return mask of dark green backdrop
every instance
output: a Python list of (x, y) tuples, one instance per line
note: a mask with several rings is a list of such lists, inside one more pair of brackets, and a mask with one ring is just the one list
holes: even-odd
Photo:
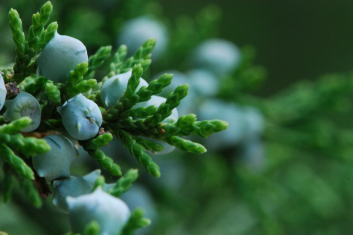
[(353, 1), (347, 0), (330, 1), (326, 0), (298, 0), (294, 1), (272, 0), (221, 0), (217, 1), (211, 0), (164, 0), (160, 2), (164, 9), (164, 14), (173, 17), (182, 14), (193, 14), (201, 7), (211, 3), (219, 5), (223, 12), (222, 25), (220, 29), (220, 36), (230, 40), (240, 45), (251, 44), (257, 49), (258, 54), (257, 59), (258, 63), (264, 65), (269, 70), (269, 78), (262, 89), (261, 94), (268, 95), (298, 80), (307, 79), (313, 79), (322, 74), (336, 72), (346, 72), (353, 69)]

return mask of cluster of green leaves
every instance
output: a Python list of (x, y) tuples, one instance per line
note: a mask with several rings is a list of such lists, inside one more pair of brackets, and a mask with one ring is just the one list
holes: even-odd
[(10, 10), (9, 15), (9, 21), (11, 30), (13, 34), (13, 39), (16, 45), (16, 59), (15, 64), (13, 68), (14, 72), (14, 77), (11, 79), (19, 84), (27, 77), (35, 73), (36, 73), (36, 65), (35, 61), (36, 57), (42, 48), (53, 38), (58, 26), (56, 22), (49, 24), (47, 28), (43, 29), (48, 22), (53, 9), (52, 3), (48, 2), (42, 6), (39, 13), (34, 14), (32, 18), (32, 24), (29, 29), (27, 39), (27, 41), (25, 37), (22, 26), (22, 21), (17, 11), (13, 9)]
[(6, 173), (2, 183), (2, 199), (5, 203), (10, 200), (12, 191), (14, 185), (14, 181), (19, 180), (25, 193), (36, 207), (40, 207), (42, 202), (39, 198), (39, 194), (32, 182), (35, 178), (35, 174), (30, 165), (27, 164), (29, 158), (37, 154), (41, 154), (49, 151), (50, 147), (45, 140), (39, 139), (32, 137), (25, 137), (18, 132), (27, 126), (31, 123), (31, 118), (24, 117), (7, 124), (1, 125), (0, 130), (1, 141), (0, 148), (0, 157), (5, 163), (3, 166), (4, 172), (8, 172)]

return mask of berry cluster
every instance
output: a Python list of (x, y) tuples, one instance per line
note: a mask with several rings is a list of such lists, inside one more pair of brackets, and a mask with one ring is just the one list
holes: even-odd
[[(93, 55), (89, 57), (85, 45), (75, 38), (58, 34), (57, 30), (58, 26), (55, 22), (45, 28), (52, 10), (51, 2), (47, 2), (33, 17), (27, 41), (24, 36), (21, 20), (17, 11), (12, 9), (9, 13), (10, 23), (16, 45), (17, 58), (13, 69), (3, 69), (0, 84), (0, 105), (6, 108), (1, 110), (3, 124), (0, 128), (0, 137), (7, 140), (0, 147), (0, 156), (16, 173), (35, 181), (36, 191), (33, 185), (27, 183), (30, 194), (39, 206), (38, 195), (46, 198), (50, 193), (48, 183), (54, 187), (54, 204), (68, 215), (74, 233), (85, 233), (91, 230), (98, 231), (102, 234), (118, 234), (122, 232), (130, 233), (134, 230), (148, 225), (150, 221), (143, 218), (143, 213), (138, 209), (131, 212), (126, 204), (119, 197), (130, 188), (137, 177), (137, 170), (130, 170), (114, 184), (106, 184), (98, 169), (85, 176), (75, 176), (70, 173), (71, 164), (79, 155), (77, 146), (81, 147), (113, 176), (121, 176), (122, 172), (120, 167), (99, 148), (109, 145), (114, 135), (123, 145), (152, 176), (159, 177), (161, 173), (158, 165), (154, 162), (149, 154), (165, 154), (171, 152), (175, 147), (191, 153), (203, 153), (207, 150), (200, 144), (180, 137), (196, 135), (206, 138), (215, 132), (224, 131), (227, 127), (227, 123), (219, 120), (197, 121), (193, 114), (178, 117), (177, 107), (188, 92), (188, 85), (174, 86), (164, 97), (158, 96), (172, 81), (173, 74), (164, 74), (148, 83), (142, 77), (151, 63), (151, 52), (156, 44), (156, 39), (147, 39), (134, 55), (127, 59), (127, 49), (125, 45), (120, 46), (111, 64), (109, 73), (98, 82), (95, 78), (95, 71), (109, 56), (112, 50), (110, 46), (102, 47)], [(32, 157), (32, 161), (25, 161), (24, 157)]]

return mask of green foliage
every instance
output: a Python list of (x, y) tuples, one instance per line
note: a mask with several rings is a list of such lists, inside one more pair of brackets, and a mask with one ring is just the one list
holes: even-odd
[(52, 83), (48, 82), (45, 87), (45, 91), (48, 96), (49, 100), (56, 104), (60, 104), (61, 102), (60, 91), (57, 86), (56, 86)]
[(113, 188), (109, 190), (109, 193), (114, 196), (116, 197), (120, 197), (120, 195), (129, 190), (132, 185), (132, 183), (136, 181), (138, 177), (138, 170), (134, 169), (131, 169), (125, 173), (123, 177), (122, 177), (118, 180)]
[(48, 2), (42, 6), (39, 13), (34, 14), (32, 18), (32, 24), (30, 28), (27, 40), (25, 39), (25, 35), (23, 31), (22, 25), (22, 21), (17, 11), (12, 8), (8, 14), (9, 18), (10, 27), (13, 35), (13, 39), (16, 45), (16, 61), (14, 67), (14, 75), (12, 79), (19, 84), (28, 76), (35, 73), (36, 69), (36, 64), (34, 61), (40, 50), (53, 38), (58, 26), (56, 22), (51, 23), (45, 30), (44, 27), (48, 22), (53, 9), (52, 3)]
[(226, 129), (228, 125), (226, 122), (219, 120), (200, 121), (196, 121), (196, 115), (191, 114), (189, 115), (183, 116), (179, 118), (177, 122), (169, 124), (169, 123), (164, 125), (163, 128), (169, 135), (186, 136), (193, 135), (191, 134), (197, 135), (201, 137), (206, 138), (210, 136), (214, 133), (222, 131)]
[(149, 219), (143, 218), (144, 213), (143, 212), (141, 209), (137, 209), (132, 212), (129, 220), (125, 226), (124, 226), (123, 230), (120, 235), (130, 235), (135, 233), (133, 232), (137, 229), (142, 228), (147, 226), (151, 223)]
[(34, 178), (34, 174), (31, 168), (19, 157), (5, 144), (0, 144), (0, 155), (3, 160), (4, 161), (8, 163), (16, 172), (27, 179), (33, 180)]
[(100, 165), (102, 168), (108, 170), (109, 173), (116, 176), (120, 176), (122, 174), (120, 166), (114, 162), (111, 158), (105, 155), (103, 151), (99, 150), (88, 150), (88, 152), (92, 158), (96, 160)]
[(104, 188), (105, 180), (104, 176), (99, 176), (95, 182), (93, 187), (92, 192), (93, 192), (99, 187)]
[(94, 71), (101, 66), (104, 62), (111, 54), (112, 47), (110, 46), (106, 46), (98, 49), (98, 51), (93, 55), (89, 57), (88, 66), (88, 70), (87, 74), (91, 76), (89, 77), (93, 77), (94, 75)]
[(84, 235), (99, 235), (100, 233), (100, 227), (98, 223), (94, 221), (93, 221), (87, 225), (83, 234)]
[(142, 145), (138, 144), (136, 140), (133, 137), (123, 130), (119, 130), (118, 134), (118, 138), (128, 150), (132, 156), (134, 156), (138, 161), (152, 176), (156, 177), (160, 177), (160, 172), (159, 167), (145, 151), (145, 149)]
[(33, 184), (34, 183), (30, 180), (21, 178), (20, 181), (21, 189), (22, 187), (23, 191), (30, 201), (34, 207), (39, 208), (42, 206), (42, 200), (39, 195), (38, 191)]
[(2, 192), (2, 201), (3, 203), (7, 203), (11, 200), (12, 196), (12, 192), (15, 184), (15, 179), (13, 175), (8, 173), (10, 172), (8, 171), (6, 171), (4, 172), (9, 174), (5, 174), (5, 177), (2, 183), (2, 188), (1, 186)]
[[(120, 74), (130, 70), (131, 69), (136, 65), (141, 64), (141, 66), (143, 70), (147, 70), (152, 61), (148, 58), (150, 58), (150, 54), (154, 47), (156, 43), (156, 39), (150, 39), (145, 42), (133, 56), (129, 58), (124, 62), (125, 58), (127, 54), (127, 47), (124, 45), (120, 46), (117, 52), (114, 56), (114, 61), (110, 65), (110, 71), (108, 75), (108, 78), (113, 76), (117, 74)], [(102, 80), (104, 82), (107, 78), (106, 78)]]
[(192, 142), (193, 141), (183, 139), (177, 136), (169, 136), (171, 137), (167, 137), (163, 140), (165, 141), (169, 144), (176, 147), (181, 150), (184, 151), (196, 154), (201, 154), (206, 152), (207, 151), (205, 147), (202, 145), (198, 143)]

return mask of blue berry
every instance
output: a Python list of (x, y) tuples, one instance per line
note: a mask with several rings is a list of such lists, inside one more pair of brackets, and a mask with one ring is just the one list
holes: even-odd
[[(92, 190), (96, 181), (101, 174), (101, 170), (99, 169), (97, 169), (82, 177), (90, 187), (91, 191)], [(105, 182), (104, 187), (104, 191), (108, 192), (109, 190), (115, 186), (115, 184), (106, 184)]]
[(100, 110), (96, 103), (88, 99), (81, 94), (80, 94), (67, 101), (62, 107), (58, 108), (58, 111), (61, 115), (63, 124), (67, 132), (73, 137), (78, 140), (86, 140), (92, 138), (97, 135), (100, 127), (102, 123), (102, 115)]
[(244, 114), (247, 125), (246, 123), (247, 130), (246, 128), (247, 135), (247, 138), (257, 138), (262, 134), (264, 127), (264, 118), (262, 114), (257, 108), (251, 107), (250, 106), (244, 108)]
[(78, 157), (78, 152), (70, 140), (65, 137), (61, 135), (53, 134), (54, 135), (49, 135), (43, 138), (47, 141), (48, 145), (50, 145), (51, 149), (48, 153), (40, 154), (35, 155), (32, 159), (33, 166), (37, 173), (41, 177), (45, 177), (47, 181), (51, 181), (58, 178), (63, 177), (70, 177), (70, 168), (72, 161)]
[(231, 42), (220, 39), (210, 39), (200, 44), (194, 51), (191, 58), (192, 64), (198, 68), (208, 69), (212, 72), (218, 76), (228, 74), (236, 69), (240, 63), (241, 59), (241, 53), (237, 46)]
[(100, 225), (101, 230), (101, 234), (112, 235), (119, 234), (124, 226), (128, 220), (130, 216), (130, 211), (128, 207), (122, 200), (111, 195), (105, 192), (99, 187), (93, 193), (80, 196), (75, 198), (71, 197), (67, 197), (67, 201), (69, 208), (69, 219), (73, 232), (78, 233), (82, 233), (87, 225), (94, 220)]
[(3, 77), (0, 72), (0, 110), (2, 109), (5, 103), (6, 99), (7, 91), (4, 81)]
[(216, 95), (218, 91), (220, 82), (218, 78), (213, 75), (212, 73), (207, 70), (203, 69), (195, 69), (187, 72), (188, 77), (190, 78), (189, 82), (190, 86), (189, 92), (194, 90), (197, 94), (198, 95), (204, 97), (211, 97)]
[(86, 48), (82, 42), (74, 38), (68, 36), (60, 35), (56, 32), (54, 37), (44, 48), (38, 58), (38, 64), (37, 73), (39, 76), (43, 76), (55, 82), (65, 83), (69, 76), (70, 71), (74, 70), (77, 65), (84, 62), (88, 62), (88, 57)]
[(39, 127), (41, 119), (41, 108), (39, 103), (37, 99), (30, 94), (26, 92), (22, 91), (12, 100), (8, 100), (5, 102), (6, 110), (4, 114), (4, 116), (7, 120), (12, 121), (16, 120), (22, 117), (27, 117), (31, 118), (32, 122), (28, 126), (21, 130), (23, 132), (29, 132), (33, 131)]
[(242, 107), (234, 104), (215, 99), (209, 99), (200, 105), (198, 112), (198, 116), (200, 120), (205, 120), (218, 119), (220, 114), (222, 115), (222, 119), (229, 123), (227, 130), (214, 134), (206, 140), (206, 146), (211, 150), (215, 150), (226, 147), (232, 147), (237, 144), (243, 141), (246, 133), (246, 122), (243, 111)]
[(55, 205), (64, 212), (68, 214), (68, 205), (66, 201), (66, 196), (76, 197), (87, 194), (91, 193), (92, 189), (92, 188), (86, 181), (83, 177), (70, 175), (70, 177), (63, 179), (58, 180), (54, 180), (53, 185), (54, 186), (53, 201), (54, 205)]
[[(130, 71), (125, 73), (116, 75), (108, 79), (103, 85), (101, 89), (100, 97), (102, 102), (106, 108), (110, 108), (113, 107), (120, 98), (123, 95), (127, 88), (128, 81), (132, 74), (132, 71)], [(143, 86), (148, 86), (148, 84), (144, 79), (140, 78), (140, 82), (139, 85), (136, 90), (137, 91)]]
[(147, 16), (142, 16), (137, 18), (136, 18), (126, 22), (123, 26), (120, 34), (118, 39), (118, 43), (127, 45), (130, 55), (136, 52), (142, 45), (145, 41), (152, 38), (156, 38), (157, 42), (155, 47), (152, 52), (152, 58), (156, 59), (160, 58), (163, 54), (167, 46), (168, 40), (167, 29), (163, 24), (152, 18)]

